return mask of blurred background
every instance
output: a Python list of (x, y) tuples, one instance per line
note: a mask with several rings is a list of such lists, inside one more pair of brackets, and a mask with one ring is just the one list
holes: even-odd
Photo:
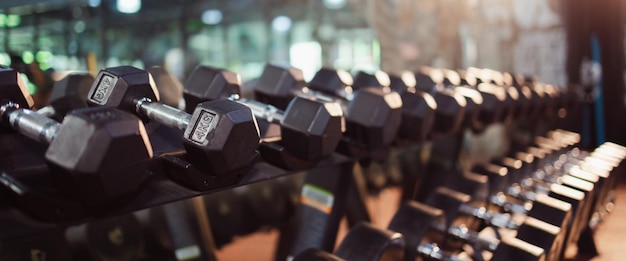
[[(54, 82), (70, 71), (90, 71), (95, 75), (101, 68), (122, 65), (132, 65), (141, 69), (161, 65), (183, 82), (194, 67), (201, 64), (224, 68), (239, 73), (244, 81), (252, 80), (260, 75), (265, 64), (291, 65), (302, 69), (308, 81), (321, 66), (354, 71), (359, 70), (382, 70), (394, 74), (427, 66), (455, 69), (477, 67), (535, 76), (541, 81), (578, 91), (586, 104), (594, 107), (593, 115), (581, 115), (581, 125), (576, 128), (591, 145), (607, 140), (626, 145), (626, 125), (622, 124), (625, 112), (625, 62), (626, 0), (278, 0), (1, 0), (0, 5), (0, 64), (8, 65), (21, 71), (36, 101), (42, 106)], [(237, 260), (271, 256), (278, 232), (270, 229), (270, 234), (255, 234), (247, 245), (226, 245), (218, 254), (219, 260)], [(394, 211), (387, 209), (399, 197), (396, 191), (385, 191), (367, 203), (374, 221), (387, 220)], [(272, 194), (265, 188), (261, 188), (259, 194)], [(214, 198), (228, 198), (223, 194), (215, 193)], [(486, 143), (492, 144), (493, 136), (489, 136)]]
[[(142, 67), (165, 64), (181, 78), (198, 63), (210, 64), (239, 72), (245, 80), (257, 76), (265, 62), (288, 64), (303, 68), (309, 77), (322, 65), (349, 70), (372, 67), (392, 71), (415, 68), (422, 65), (450, 68), (462, 68), (473, 66), (538, 75), (545, 82), (563, 84), (567, 82), (566, 67), (568, 41), (568, 17), (579, 19), (592, 19), (591, 12), (574, 1), (544, 0), (399, 0), (383, 1), (361, 0), (241, 0), (227, 1), (205, 0), (118, 0), (27, 0), (0, 4), (3, 9), (0, 16), (1, 38), (5, 64), (10, 55), (21, 56), (25, 63), (37, 61), (42, 69), (79, 70), (122, 64), (131, 64)], [(622, 43), (623, 26), (615, 24), (612, 40)], [(623, 13), (620, 8), (612, 8), (616, 22)], [(570, 9), (577, 9), (588, 14), (584, 17)], [(573, 21), (577, 31), (582, 30), (580, 22)]]
[[(53, 71), (86, 70), (94, 72), (103, 67), (129, 64), (142, 68), (161, 65), (182, 80), (198, 64), (206, 64), (238, 72), (244, 81), (257, 77), (266, 62), (284, 65), (289, 64), (302, 69), (308, 79), (322, 66), (352, 71), (380, 69), (392, 73), (419, 68), (424, 65), (453, 69), (474, 66), (537, 76), (541, 81), (564, 86), (571, 83), (590, 85), (581, 76), (581, 66), (588, 60), (601, 76), (601, 91), (595, 91), (603, 100), (607, 136), (612, 140), (625, 141), (620, 133), (626, 133), (618, 122), (624, 110), (624, 22), (626, 6), (622, 0), (585, 1), (581, 0), (337, 0), (149, 0), (7, 0), (0, 2), (0, 63), (22, 69), (30, 79), (32, 93), (47, 92), (46, 77), (35, 77), (29, 70)], [(56, 78), (49, 72), (48, 81)]]

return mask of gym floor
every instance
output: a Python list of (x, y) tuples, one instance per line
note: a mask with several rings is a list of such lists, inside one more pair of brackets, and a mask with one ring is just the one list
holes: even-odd
[[(572, 259), (567, 259), (571, 261), (582, 261), (586, 260), (595, 261), (612, 261), (625, 260), (626, 254), (626, 182), (621, 182), (618, 186), (616, 204), (614, 210), (600, 226), (595, 235), (597, 247), (600, 255), (591, 259), (584, 258)], [(273, 254), (278, 233), (275, 229), (271, 231), (256, 233), (245, 237), (239, 238), (233, 243), (223, 248), (216, 254), (219, 261), (242, 260), (265, 260), (269, 261), (273, 260)], [(394, 188), (384, 190), (379, 196), (372, 196), (367, 199), (368, 208), (374, 224), (382, 228), (390, 221), (397, 208), (400, 193), (400, 189)], [(340, 242), (348, 229), (344, 220), (338, 236), (337, 242)]]

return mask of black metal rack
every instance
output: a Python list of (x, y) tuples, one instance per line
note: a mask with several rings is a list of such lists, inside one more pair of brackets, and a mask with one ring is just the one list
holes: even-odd
[(3, 227), (0, 231), (0, 241), (28, 236), (51, 229), (84, 223), (95, 219), (127, 213), (232, 188), (305, 172), (310, 175), (318, 173), (341, 173), (336, 171), (351, 168), (353, 161), (347, 157), (335, 153), (312, 168), (304, 170), (285, 170), (263, 161), (256, 162), (248, 172), (237, 179), (219, 186), (213, 186), (205, 190), (193, 190), (174, 181), (167, 174), (164, 165), (184, 152), (180, 143), (180, 132), (150, 123), (147, 127), (153, 146), (155, 157), (148, 171), (149, 178), (138, 191), (136, 195), (107, 206), (96, 206), (97, 209), (87, 208), (75, 201), (61, 197), (55, 197), (54, 189), (44, 160), (45, 146), (15, 133), (6, 133), (0, 136), (0, 143), (5, 145), (0, 153), (4, 159), (0, 168), (3, 172), (0, 176), (0, 188), (3, 192), (0, 197), (0, 223)]

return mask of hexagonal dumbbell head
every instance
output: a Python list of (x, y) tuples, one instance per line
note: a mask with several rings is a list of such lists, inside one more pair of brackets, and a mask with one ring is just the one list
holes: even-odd
[(476, 90), (468, 86), (459, 86), (454, 88), (455, 92), (461, 95), (466, 99), (466, 103), (465, 112), (462, 125), (475, 131), (480, 131), (482, 127), (479, 120), (480, 112), (483, 101), (482, 95)]
[(460, 85), (467, 85), (473, 87), (477, 86), (480, 80), (472, 73), (466, 70), (457, 70), (457, 72), (460, 78)]
[(470, 73), (463, 72), (467, 80), (462, 79), (460, 74), (456, 71), (447, 69), (440, 69), (443, 75), (443, 86), (448, 87), (453, 87), (455, 92), (460, 94), (465, 98), (467, 103), (465, 108), (465, 112), (462, 125), (465, 127), (470, 128), (474, 131), (480, 131), (481, 129), (478, 119), (480, 111), (480, 107), (482, 104), (482, 97), (479, 92), (465, 85), (475, 84), (475, 80)]
[(505, 89), (506, 96), (504, 103), (504, 112), (501, 119), (498, 121), (503, 121), (507, 122), (512, 121), (514, 117), (516, 112), (522, 104), (519, 104), (519, 98), (520, 94), (516, 88), (512, 88), (506, 84), (509, 79), (501, 72), (490, 69), (483, 69), (482, 72), (487, 81), (497, 86)]
[(355, 93), (353, 100), (351, 101), (345, 114), (346, 118), (346, 134), (352, 139), (368, 148), (380, 148), (391, 144), (394, 140), (401, 123), (402, 117), (402, 100), (399, 94), (395, 92), (387, 92), (380, 88), (364, 88)]
[(147, 98), (153, 101), (159, 101), (159, 94), (151, 75), (146, 71), (130, 66), (120, 66), (103, 69), (99, 72), (89, 92), (87, 102), (90, 105), (99, 105), (115, 107), (128, 112), (135, 112), (137, 99)]
[(291, 67), (289, 68), (285, 68), (271, 64), (267, 64), (258, 80), (257, 84), (254, 89), (255, 97), (258, 101), (272, 105), (280, 109), (285, 110), (293, 97), (292, 92), (304, 86), (305, 84), (302, 71), (299, 69)]
[(481, 121), (484, 125), (488, 125), (496, 122), (502, 119), (505, 112), (505, 106), (506, 94), (505, 90), (492, 84), (484, 83), (480, 83), (477, 88), (481, 93), (483, 97), (483, 102), (481, 112), (479, 117)]
[(308, 88), (313, 90), (332, 95), (335, 95), (341, 92), (347, 88), (352, 88), (353, 83), (353, 79), (351, 75), (347, 72), (342, 70), (337, 70), (326, 68), (321, 68), (314, 76), (308, 84)]
[(72, 110), (87, 107), (87, 99), (88, 93), (94, 81), (94, 77), (87, 73), (71, 73), (60, 80), (54, 83), (50, 96), (50, 105), (54, 108), (55, 116), (61, 118)]
[(152, 156), (152, 148), (144, 127), (142, 123), (137, 117), (119, 110), (107, 107), (96, 107), (75, 110), (66, 116), (57, 134), (46, 152), (45, 157), (59, 185), (68, 188), (67, 191), (83, 199), (87, 202), (94, 202), (127, 194), (137, 189), (146, 176), (144, 172), (147, 168)]
[(454, 89), (446, 88), (431, 93), (437, 105), (433, 131), (443, 135), (458, 132), (462, 126), (465, 109), (467, 102), (465, 98), (461, 94), (454, 91)]
[(427, 138), (433, 126), (435, 117), (435, 112), (437, 105), (433, 97), (430, 94), (414, 89), (415, 80), (412, 73), (407, 72), (400, 77), (389, 74), (390, 83), (390, 87), (401, 95), (402, 103), (402, 108), (403, 114), (401, 124), (397, 134), (398, 139), (410, 141), (422, 141)]
[(193, 71), (185, 83), (183, 93), (186, 103), (186, 111), (189, 113), (193, 112), (197, 104), (204, 101), (226, 98), (233, 94), (241, 94), (239, 77), (236, 73), (209, 66), (199, 65)]
[(386, 72), (378, 71), (372, 74), (360, 71), (353, 77), (353, 83), (352, 87), (356, 90), (367, 87), (386, 87), (390, 86), (390, 81), (389, 76)]
[(312, 161), (321, 159), (333, 153), (342, 135), (342, 112), (341, 108), (338, 104), (318, 102), (299, 97), (295, 97), (290, 103), (287, 108), (281, 126), (282, 145), (291, 153), (298, 158)]
[(522, 120), (527, 118), (529, 111), (529, 105), (530, 101), (529, 101), (532, 96), (528, 87), (517, 84), (513, 75), (507, 72), (502, 72), (502, 79), (505, 86), (511, 87), (515, 89), (518, 94), (518, 98), (516, 102), (516, 106), (515, 110), (512, 115), (512, 118), (518, 120)]
[[(336, 104), (329, 103), (327, 104), (302, 98), (296, 98), (292, 99), (284, 113), (284, 117), (281, 123), (281, 143), (289, 153), (300, 159), (307, 160), (317, 160), (329, 155), (333, 152), (341, 136), (342, 122), (342, 112), (340, 107)], [(201, 93), (193, 92), (186, 92), (187, 98), (197, 101), (207, 101), (216, 97), (210, 93), (218, 93), (210, 88), (214, 88), (218, 90), (223, 90), (239, 84), (238, 76), (230, 77), (237, 74), (213, 67), (211, 71), (205, 71), (206, 76), (200, 76), (201, 72), (196, 72), (198, 77), (202, 77), (208, 82), (212, 82), (208, 89)], [(277, 67), (269, 66), (265, 69), (266, 74), (260, 78), (260, 82), (265, 86), (269, 85), (271, 81), (265, 78), (271, 78), (271, 72), (281, 71), (286, 72), (290, 70)], [(225, 75), (230, 76), (226, 78), (237, 79), (236, 81), (228, 81), (216, 80), (215, 78), (221, 79)], [(194, 89), (198, 87), (190, 84), (186, 88)], [(194, 96), (193, 93), (206, 96)], [(281, 88), (287, 87), (292, 88), (284, 85)], [(278, 82), (275, 84), (282, 84)]]
[(463, 83), (461, 83), (461, 78), (458, 72), (448, 69), (441, 69), (441, 70), (443, 74), (443, 80), (442, 84), (445, 86), (459, 86)]
[(217, 176), (223, 175), (244, 167), (248, 165), (250, 160), (256, 156), (256, 147), (259, 143), (258, 127), (255, 119), (249, 107), (230, 100), (222, 99), (199, 103), (195, 108), (188, 126), (184, 133), (183, 142), (189, 161), (194, 163), (194, 167)]
[(152, 76), (154, 80), (160, 95), (160, 102), (176, 108), (179, 106), (179, 103), (183, 96), (183, 88), (181, 82), (175, 77), (167, 72), (164, 68), (160, 67), (152, 67), (147, 70)]
[(34, 105), (34, 101), (30, 95), (26, 86), (21, 79), (19, 73), (10, 67), (0, 66), (0, 102), (12, 102), (18, 104), (22, 108), (30, 108)]
[(434, 68), (426, 67), (422, 67), (417, 71), (415, 72), (416, 88), (426, 92), (430, 92), (435, 86), (444, 83), (444, 75), (442, 71)]

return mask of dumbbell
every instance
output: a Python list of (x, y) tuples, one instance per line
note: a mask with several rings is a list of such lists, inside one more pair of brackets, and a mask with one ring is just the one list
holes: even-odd
[(399, 94), (395, 92), (389, 92), (380, 88), (365, 88), (353, 92), (351, 75), (344, 71), (325, 68), (320, 69), (306, 87), (303, 79), (302, 71), (294, 68), (287, 69), (267, 64), (255, 88), (255, 96), (260, 101), (273, 104), (280, 108), (288, 100), (296, 96), (316, 100), (337, 102), (342, 105), (346, 124), (346, 129), (344, 137), (349, 143), (364, 150), (372, 151), (387, 148), (394, 141), (402, 119), (402, 100)]
[(187, 104), (192, 106), (197, 102), (222, 99), (229, 99), (249, 107), (258, 119), (265, 119), (268, 123), (280, 124), (280, 144), (289, 154), (303, 161), (316, 162), (328, 156), (333, 153), (342, 135), (343, 121), (342, 112), (338, 103), (324, 103), (298, 97), (292, 99), (284, 111), (268, 104), (239, 97), (240, 80), (237, 74), (226, 70), (205, 66), (198, 66), (191, 74), (184, 87), (184, 93), (187, 100)]
[(503, 88), (506, 94), (503, 103), (506, 112), (502, 114), (504, 118), (517, 120), (534, 118), (534, 116), (538, 111), (534, 110), (530, 110), (536, 108), (540, 98), (537, 93), (533, 97), (533, 92), (530, 88), (523, 84), (518, 84), (510, 74), (503, 74), (493, 70), (470, 67), (465, 70), (458, 70), (464, 81), (468, 83), (468, 85), (476, 87), (482, 83), (485, 83)]
[(481, 255), (480, 250), (487, 250), (493, 252), (491, 260), (510, 260), (511, 254), (520, 255), (521, 260), (560, 260), (552, 253), (557, 253), (562, 242), (558, 236), (560, 228), (533, 218), (529, 218), (520, 226), (516, 236), (506, 235), (500, 241), (483, 238), (479, 235), (463, 230), (459, 230), (459, 236), (468, 238), (467, 242), (476, 243), (474, 251), (478, 251), (474, 256), (464, 253), (457, 254), (456, 252), (444, 250), (438, 245), (442, 243), (442, 236), (438, 227), (446, 223), (445, 215), (442, 210), (413, 201), (409, 201), (403, 204), (394, 216), (388, 228), (393, 231), (401, 232), (405, 238), (405, 260), (452, 260), (471, 260)]
[[(302, 261), (323, 260), (430, 260), (472, 260), (471, 256), (465, 253), (458, 253), (445, 250), (438, 246), (443, 242), (444, 235), (441, 230), (446, 224), (446, 219), (443, 211), (414, 201), (408, 201), (401, 206), (392, 219), (387, 230), (376, 228), (370, 225), (360, 224), (352, 228), (344, 239), (334, 255), (318, 250), (308, 249), (295, 256), (294, 260)], [(537, 261), (544, 257), (544, 250), (521, 239), (508, 236), (499, 241), (483, 238), (476, 234), (463, 229), (458, 229), (454, 233), (459, 236), (487, 247), (485, 250), (494, 252), (492, 260), (508, 260), (512, 253), (527, 258), (523, 260), (536, 260), (529, 257), (535, 257)], [(521, 226), (522, 231), (530, 232), (519, 236), (523, 238), (528, 237), (532, 240), (536, 240), (545, 248), (551, 249), (559, 246), (559, 241), (554, 235), (555, 227), (537, 220), (531, 220)], [(387, 250), (399, 235), (393, 232), (400, 232), (404, 240), (403, 244), (397, 244), (393, 247), (404, 246), (403, 253), (398, 255), (395, 250), (393, 255), (381, 255), (382, 250)], [(476, 251), (484, 250), (478, 244)], [(542, 240), (532, 239), (540, 236)]]
[(455, 71), (447, 69), (440, 69), (443, 74), (443, 85), (448, 87), (453, 86), (455, 91), (466, 98), (467, 104), (465, 108), (465, 114), (463, 118), (462, 126), (476, 132), (481, 132), (486, 126), (480, 122), (479, 118), (480, 116), (481, 107), (484, 101), (481, 93), (466, 83), (464, 84), (459, 74)]
[(461, 85), (460, 77), (457, 72), (450, 70), (443, 70), (445, 76), (444, 81), (445, 84), (451, 84), (454, 88), (455, 91), (463, 96), (467, 100), (467, 104), (465, 107), (465, 115), (463, 118), (463, 122), (462, 124), (464, 128), (468, 128), (474, 132), (481, 132), (486, 126), (480, 120), (480, 115), (484, 101), (483, 96), (478, 90), (467, 85)]
[[(454, 179), (452, 183), (446, 186), (464, 192), (462, 193), (443, 187), (436, 190), (425, 202), (440, 208), (445, 209), (449, 220), (456, 219), (463, 216), (466, 224), (477, 218), (495, 227), (510, 228), (515, 229), (519, 224), (507, 214), (492, 212), (483, 206), (490, 198), (488, 191), (486, 178), (477, 174), (465, 173), (461, 179)], [(513, 212), (536, 218), (555, 226), (564, 228), (564, 232), (569, 227), (572, 208), (570, 202), (579, 203), (584, 197), (583, 193), (567, 187), (557, 184), (553, 184), (549, 194), (544, 194), (536, 195), (533, 199), (533, 204), (530, 210), (523, 204), (506, 203), (506, 205), (502, 203), (496, 205), (505, 206), (509, 210), (513, 210)], [(564, 234), (559, 236), (564, 238), (569, 235)], [(493, 201), (490, 203), (497, 203)]]
[(543, 95), (535, 90), (534, 85), (535, 78), (529, 77), (525, 77), (521, 75), (511, 75), (512, 86), (518, 89), (518, 92), (522, 93), (528, 101), (528, 106), (526, 120), (531, 120), (535, 119), (544, 113)]
[(518, 95), (518, 100), (517, 104), (516, 109), (513, 114), (513, 119), (520, 121), (530, 119), (532, 111), (531, 106), (532, 100), (532, 91), (527, 86), (523, 85), (516, 84), (515, 79), (513, 75), (507, 72), (502, 72), (502, 83), (510, 88), (516, 88)]
[(536, 104), (536, 112), (535, 117), (540, 119), (545, 118), (548, 114), (550, 104), (549, 103), (549, 97), (545, 91), (542, 84), (533, 79), (525, 77), (526, 78), (520, 78), (524, 85), (528, 86), (531, 90), (536, 101), (535, 106)]
[[(539, 193), (548, 194), (553, 184), (561, 184), (572, 189), (574, 189), (584, 193), (585, 200), (589, 200), (589, 195), (594, 186), (589, 179), (594, 178), (578, 174), (560, 173), (557, 178), (546, 179), (541, 169), (538, 170), (533, 167), (533, 156), (523, 152), (519, 152), (515, 154), (523, 159), (518, 159), (506, 157), (500, 159), (494, 160), (490, 163), (477, 165), (472, 168), (473, 172), (489, 177), (492, 191), (501, 192), (525, 200), (532, 200), (534, 194)], [(576, 203), (567, 201), (572, 204)], [(491, 202), (496, 202), (492, 199)], [(524, 189), (529, 191), (523, 191)]]
[(447, 134), (457, 133), (461, 129), (467, 103), (466, 99), (460, 94), (456, 92), (451, 88), (446, 88), (441, 84), (443, 81), (443, 73), (439, 70), (427, 67), (422, 67), (421, 69), (414, 73), (416, 84), (416, 89), (426, 92), (433, 96), (437, 104), (435, 120), (433, 128), (434, 133), (446, 135)]
[[(569, 98), (572, 98), (568, 91), (553, 85), (541, 83), (530, 77), (525, 77), (519, 76), (515, 77), (510, 74), (493, 71), (495, 74), (500, 75), (504, 83), (510, 86), (514, 86), (518, 90), (520, 98), (524, 100), (528, 100), (527, 108), (528, 114), (534, 117), (553, 117), (565, 104), (570, 102)], [(535, 111), (531, 110), (534, 106)]]
[[(551, 171), (556, 173), (546, 177), (543, 171), (535, 172), (533, 179), (539, 180), (540, 183), (550, 184), (556, 182), (564, 185), (570, 188), (578, 190), (584, 194), (584, 201), (580, 201), (582, 206), (576, 206), (575, 202), (570, 202), (576, 210), (576, 220), (572, 225), (570, 240), (575, 243), (579, 234), (586, 225), (589, 219), (590, 207), (595, 199), (595, 195), (602, 187), (600, 182), (598, 182), (599, 177), (593, 174), (581, 170), (578, 166), (568, 167), (566, 162), (564, 167), (559, 167), (559, 161), (571, 160), (576, 153), (567, 153), (560, 156), (553, 166), (549, 166), (546, 172)], [(519, 184), (526, 184), (526, 187), (533, 184), (533, 182), (527, 182), (532, 179), (526, 179), (526, 181), (520, 181)], [(569, 142), (569, 144), (576, 143), (579, 137), (572, 137), (574, 142)], [(518, 195), (521, 191), (520, 187), (510, 191), (515, 191)], [(551, 138), (555, 138), (552, 132)], [(571, 152), (577, 151), (572, 148)], [(542, 188), (541, 185), (536, 188)], [(563, 153), (561, 149), (559, 153)], [(563, 145), (563, 148), (568, 147)], [(545, 185), (543, 190), (546, 190)]]
[(409, 72), (404, 72), (401, 76), (389, 75), (381, 71), (377, 71), (374, 75), (361, 71), (353, 77), (354, 82), (352, 86), (356, 91), (362, 88), (373, 87), (389, 88), (394, 91), (400, 94), (402, 101), (402, 120), (397, 135), (397, 142), (403, 144), (425, 141), (431, 131), (434, 122), (437, 105), (433, 97), (429, 94), (415, 89), (415, 77)]
[(506, 101), (507, 94), (506, 94), (505, 90), (494, 85), (489, 83), (479, 83), (475, 88), (481, 95), (483, 99), (479, 116), (479, 119), (483, 126), (487, 126), (491, 124), (504, 121), (508, 112), (507, 110)]
[[(502, 211), (513, 213), (524, 214), (529, 213), (525, 202), (531, 202), (535, 203), (539, 195), (545, 195), (571, 204), (572, 208), (572, 220), (567, 227), (571, 227), (567, 232), (566, 237), (568, 242), (576, 240), (580, 232), (579, 227), (585, 221), (583, 216), (589, 199), (590, 192), (593, 188), (593, 184), (572, 176), (564, 176), (561, 182), (555, 183), (548, 183), (542, 186), (534, 185), (519, 186), (514, 182), (507, 186), (503, 185), (493, 190), (502, 192), (492, 194), (488, 199), (488, 203), (501, 207)], [(483, 170), (476, 171), (491, 176), (491, 179), (498, 179), (499, 174), (504, 172), (487, 174), (489, 166), (482, 166)], [(549, 211), (538, 211), (536, 215), (541, 219), (547, 219), (554, 214)], [(542, 187), (539, 189), (530, 186)]]
[(17, 73), (8, 67), (0, 67), (0, 97), (3, 101), (0, 107), (0, 112), (5, 128), (10, 128), (32, 139), (49, 144), (44, 157), (55, 182), (61, 188), (61, 192), (72, 195), (88, 205), (98, 204), (102, 201), (125, 196), (135, 191), (146, 177), (145, 172), (152, 157), (152, 149), (142, 121), (131, 115), (111, 108), (88, 108), (73, 111), (64, 118), (62, 124), (28, 109), (32, 104), (32, 100)]
[[(475, 73), (471, 67), (466, 70), (450, 71), (446, 74), (450, 78), (449, 82), (460, 82), (479, 92), (482, 97), (483, 101), (481, 105), (479, 116), (479, 120), (482, 127), (480, 130), (491, 124), (504, 121), (508, 114), (507, 99), (507, 94), (506, 89), (501, 88), (494, 85), (489, 82), (483, 82)], [(456, 80), (457, 75), (461, 80)]]
[(519, 111), (523, 109), (519, 99), (520, 94), (517, 89), (509, 85), (505, 85), (504, 77), (501, 72), (485, 68), (478, 71), (479, 77), (483, 83), (489, 83), (494, 85), (504, 90), (505, 93), (504, 108), (505, 111), (501, 120), (500, 121), (509, 123), (514, 120), (516, 120), (515, 116), (517, 111)]
[(603, 217), (612, 203), (609, 195), (614, 188), (616, 181), (617, 175), (611, 173), (615, 167), (619, 166), (625, 155), (624, 153), (626, 148), (613, 143), (605, 143), (594, 150), (591, 154), (580, 161), (577, 165), (581, 170), (595, 174), (599, 177), (598, 183), (600, 187), (599, 191), (596, 191), (594, 202), (592, 204), (592, 210), (593, 214), (591, 217), (591, 224), (597, 224)]
[[(490, 211), (485, 208), (485, 200), (478, 198), (473, 198), (469, 195), (446, 187), (438, 187), (423, 203), (444, 210), (447, 218), (451, 222), (457, 222), (462, 219), (463, 223), (469, 224), (476, 220), (482, 221), (491, 226), (496, 228), (515, 229), (519, 229), (519, 221), (509, 214)], [(570, 220), (571, 216), (571, 204), (545, 195), (537, 195), (530, 210), (525, 213), (524, 217), (532, 217), (539, 218), (546, 222), (559, 227), (566, 227)], [(448, 223), (448, 227), (453, 223)]]
[(58, 121), (62, 121), (64, 116), (72, 110), (87, 107), (86, 98), (87, 100), (87, 94), (95, 78), (88, 73), (70, 73), (60, 80), (54, 83), (49, 99), (50, 104), (37, 110), (37, 112)]
[(145, 121), (152, 120), (168, 127), (183, 131), (182, 142), (186, 152), (186, 158), (196, 168), (212, 176), (224, 176), (249, 167), (257, 155), (256, 148), (259, 143), (259, 132), (254, 116), (249, 107), (227, 100), (219, 100), (201, 103), (196, 106), (193, 115), (164, 104), (158, 103), (159, 94), (149, 73), (131, 66), (120, 66), (100, 70), (89, 92), (87, 103), (93, 106), (106, 106), (115, 107), (138, 115)]

